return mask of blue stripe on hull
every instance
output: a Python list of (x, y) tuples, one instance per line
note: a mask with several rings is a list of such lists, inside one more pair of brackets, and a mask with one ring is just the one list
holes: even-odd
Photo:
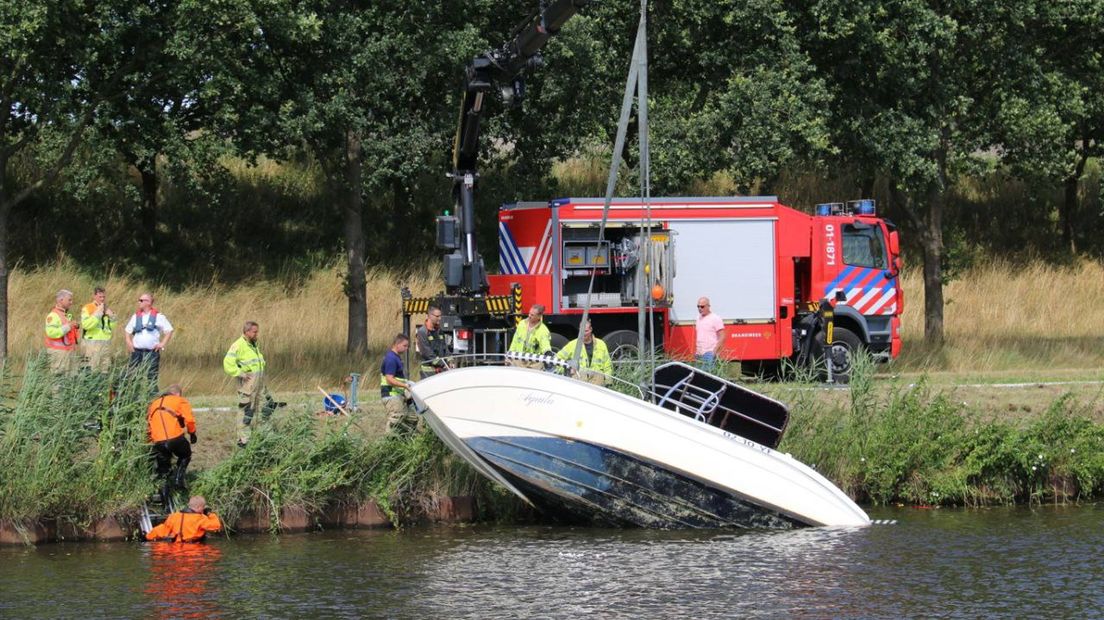
[(779, 528), (786, 529), (803, 525), (795, 520), (656, 465), (601, 446), (561, 438), (543, 437), (479, 437), (466, 440), (468, 445), (499, 472), (541, 510), (554, 518), (610, 524), (662, 528), (713, 527)]

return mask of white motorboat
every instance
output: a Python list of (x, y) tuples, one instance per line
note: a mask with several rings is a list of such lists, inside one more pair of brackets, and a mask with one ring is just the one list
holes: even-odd
[(551, 516), (608, 524), (667, 528), (704, 527), (790, 528), (804, 526), (845, 526), (870, 524), (870, 519), (847, 495), (810, 467), (775, 449), (789, 415), (783, 404), (681, 363), (670, 363), (656, 370), (649, 400), (552, 373), (509, 366), (480, 366), (454, 369), (417, 382), (411, 390), (416, 407), (443, 442), (483, 474)]

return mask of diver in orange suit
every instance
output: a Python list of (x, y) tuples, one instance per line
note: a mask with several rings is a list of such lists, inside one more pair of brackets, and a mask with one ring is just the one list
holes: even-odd
[(216, 514), (207, 508), (205, 499), (201, 496), (194, 496), (189, 500), (187, 509), (173, 513), (167, 517), (164, 522), (152, 529), (146, 535), (146, 539), (151, 541), (158, 540), (169, 542), (202, 542), (208, 532), (220, 531), (222, 527), (221, 522)]
[[(167, 506), (172, 486), (185, 490), (185, 479), (186, 471), (192, 455), (191, 445), (198, 441), (195, 420), (190, 403), (182, 395), (182, 390), (180, 384), (174, 384), (150, 403), (147, 413), (148, 431), (156, 464), (157, 478), (164, 478), (161, 494), (163, 505)], [(173, 455), (177, 458), (175, 475), (173, 475), (172, 464)], [(189, 438), (184, 437), (186, 430)]]

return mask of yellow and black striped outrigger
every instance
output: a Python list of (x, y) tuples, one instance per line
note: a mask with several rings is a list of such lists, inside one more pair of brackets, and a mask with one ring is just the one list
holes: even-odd
[(511, 330), (523, 316), (521, 286), (515, 283), (509, 295), (451, 295), (444, 293), (431, 297), (414, 297), (406, 287), (402, 287), (402, 331), (413, 338), (411, 318), (425, 315), (431, 305), (440, 308), (442, 312), (442, 328), (449, 331), (461, 328), (466, 328), (476, 332), (483, 330)]

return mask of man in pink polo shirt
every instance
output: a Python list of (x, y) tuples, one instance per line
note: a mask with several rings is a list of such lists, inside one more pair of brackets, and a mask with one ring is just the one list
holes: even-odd
[(709, 298), (703, 297), (697, 301), (697, 308), (700, 315), (696, 321), (696, 336), (695, 359), (701, 362), (704, 368), (711, 369), (715, 366), (717, 357), (723, 344), (724, 324), (723, 319), (711, 311)]

